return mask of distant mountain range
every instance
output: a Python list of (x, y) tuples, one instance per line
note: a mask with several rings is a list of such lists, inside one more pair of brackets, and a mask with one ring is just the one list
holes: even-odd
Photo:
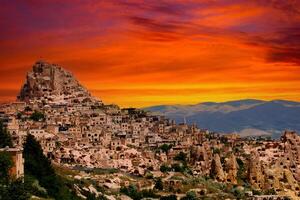
[(266, 101), (250, 99), (244, 99), (246, 100), (233, 101), (218, 103), (212, 102), (208, 102), (191, 105), (163, 105), (148, 107), (143, 109), (159, 115), (164, 115), (178, 122), (183, 122), (185, 117), (187, 123), (196, 123), (201, 128), (203, 128), (218, 132), (227, 133), (237, 132), (244, 136), (253, 135), (271, 135), (276, 138), (281, 132), (287, 129), (300, 132), (300, 102), (297, 102), (281, 100)]

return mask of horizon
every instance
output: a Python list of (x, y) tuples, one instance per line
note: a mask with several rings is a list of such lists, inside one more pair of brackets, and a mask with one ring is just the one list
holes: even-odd
[[(181, 103), (157, 104), (151, 104), (144, 106), (138, 106), (130, 105), (130, 102), (128, 105), (122, 106), (122, 104), (119, 104), (115, 102), (105, 102), (105, 99), (103, 102), (108, 105), (110, 104), (114, 104), (119, 106), (122, 108), (140, 108), (140, 109), (158, 106), (191, 106), (199, 104), (208, 103), (228, 103), (232, 102), (241, 101), (253, 100), (269, 102), (276, 101), (288, 101), (293, 102), (300, 103), (300, 100), (286, 99), (275, 99), (269, 98), (271, 99), (266, 98), (266, 99), (253, 98), (249, 97), (251, 98), (245, 98), (237, 99), (231, 98), (233, 99), (228, 99), (216, 101), (211, 100), (205, 101), (200, 101), (192, 103)], [(1, 104), (5, 103), (9, 103), (15, 101), (16, 101), (17, 96), (20, 91), (21, 90), (15, 90), (16, 95), (15, 96), (11, 96), (11, 98), (6, 98), (8, 99), (3, 100), (0, 94), (0, 102)], [(95, 91), (91, 90), (84, 85), (81, 81), (77, 79), (75, 73), (74, 75), (72, 71), (68, 71), (72, 73), (79, 82), (80, 83), (90, 91), (92, 96), (94, 96), (103, 100), (101, 96), (94, 95)], [(26, 71), (25, 76), (31, 69), (30, 67), (30, 69)], [(50, 62), (42, 60), (48, 63)], [(57, 64), (55, 63), (50, 63), (51, 64)], [(59, 66), (63, 68), (65, 67), (61, 66)], [(38, 61), (39, 60), (35, 61), (38, 62)], [(21, 89), (21, 84), (20, 87)]]
[(130, 2), (121, 0), (101, 2), (91, 0), (84, 3), (77, 1), (54, 2), (50, 1), (12, 1), (4, 0), (0, 9), (1, 26), (0, 85), (0, 102), (14, 101), (17, 95), (28, 71), (35, 61), (42, 58), (51, 63), (56, 63), (74, 74), (78, 81), (94, 95), (107, 104), (113, 103), (123, 107), (135, 107), (139, 108), (160, 105), (189, 105), (204, 102), (224, 102), (245, 99), (300, 101), (300, 40), (299, 17), (300, 2), (290, 1), (223, 1), (161, 1), (159, 5), (154, 1), (141, 2), (134, 0)]
[[(284, 101), (298, 103), (300, 103), (300, 101), (293, 101), (282, 99), (273, 99), (269, 100), (255, 99), (235, 99), (237, 100), (222, 101), (218, 102), (214, 101), (209, 101), (199, 102), (195, 104), (163, 104), (150, 106), (148, 107), (164, 106), (194, 106), (200, 104), (211, 103), (215, 103), (219, 104), (226, 103), (238, 102), (245, 101), (258, 101), (267, 102)], [(147, 107), (143, 107), (146, 108), (147, 108)]]

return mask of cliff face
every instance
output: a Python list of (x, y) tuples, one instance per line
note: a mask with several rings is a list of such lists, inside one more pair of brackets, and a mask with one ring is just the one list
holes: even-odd
[(28, 72), (25, 82), (18, 96), (18, 100), (23, 101), (37, 100), (41, 100), (45, 102), (69, 103), (73, 101), (82, 102), (92, 102), (97, 100), (92, 97), (88, 90), (81, 85), (72, 74), (61, 67), (55, 64), (51, 64), (43, 61), (38, 61), (33, 65), (32, 70)]

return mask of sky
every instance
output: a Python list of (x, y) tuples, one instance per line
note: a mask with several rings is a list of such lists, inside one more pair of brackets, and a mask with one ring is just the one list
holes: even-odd
[(267, 100), (282, 99), (300, 101), (300, 0), (295, 0), (129, 0), (0, 0), (0, 102), (15, 100), (27, 73), (35, 62), (41, 59), (52, 63), (56, 63), (71, 71), (80, 82), (94, 94), (106, 103), (114, 103), (124, 107), (143, 107), (164, 104), (193, 104), (209, 101), (219, 102), (246, 98)]

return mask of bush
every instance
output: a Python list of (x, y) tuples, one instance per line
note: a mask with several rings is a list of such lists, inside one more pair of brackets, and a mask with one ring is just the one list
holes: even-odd
[(187, 160), (187, 155), (185, 153), (181, 152), (177, 154), (174, 158), (174, 160), (179, 161), (181, 161), (185, 163)]
[(262, 195), (262, 192), (258, 190), (253, 190), (252, 193), (253, 191), (253, 195)]
[(176, 164), (172, 164), (172, 169), (176, 172), (184, 172), (184, 168), (181, 164), (175, 163)]
[(0, 188), (0, 199), (11, 200), (27, 200), (31, 197), (25, 188), (23, 181), (21, 179), (17, 179), (17, 180), (11, 182), (7, 185), (5, 186), (1, 185)]
[(158, 190), (163, 190), (163, 183), (161, 178), (159, 178), (155, 181), (155, 185), (154, 188)]
[(25, 175), (24, 179), (25, 179), (24, 181), (26, 190), (31, 194), (39, 197), (43, 197), (45, 198), (47, 197), (47, 193), (46, 189), (40, 186), (38, 180), (37, 180), (34, 178), (28, 175)]
[(265, 195), (276, 195), (276, 192), (274, 188), (270, 189), (269, 189), (264, 192)]
[(245, 192), (242, 190), (236, 187), (232, 189), (231, 193), (236, 197), (239, 199), (244, 199), (245, 197)]
[(186, 193), (186, 196), (181, 198), (181, 200), (196, 200), (197, 198), (195, 192), (191, 191), (190, 191)]
[(131, 185), (127, 187), (122, 187), (120, 190), (120, 192), (130, 197), (134, 200), (139, 200), (147, 197), (150, 198), (156, 198), (159, 196), (155, 194), (153, 190), (146, 190), (138, 191), (136, 187), (133, 185)]
[(9, 147), (13, 147), (13, 145), (11, 137), (7, 130), (4, 126), (1, 120), (0, 122), (0, 148), (4, 148), (8, 146)]
[(142, 194), (138, 192), (136, 187), (132, 185), (131, 185), (127, 187), (122, 187), (120, 190), (120, 192), (130, 197), (134, 200), (138, 200), (142, 199)]
[(0, 184), (7, 184), (9, 181), (10, 176), (9, 173), (10, 168), (14, 165), (13, 164), (12, 158), (10, 154), (6, 152), (0, 152)]
[(238, 165), (238, 169), (237, 176), (238, 181), (243, 183), (246, 184), (248, 182), (247, 177), (245, 165), (243, 161), (239, 158), (236, 159)]
[(192, 172), (190, 168), (188, 167), (186, 163), (181, 163), (177, 164), (179, 163), (174, 163), (173, 165), (172, 163), (172, 168), (175, 172), (179, 172), (183, 173), (185, 172), (189, 174), (192, 174)]
[(13, 163), (11, 155), (7, 152), (0, 152), (0, 199), (11, 200), (25, 200), (29, 199), (29, 195), (23, 183), (22, 179), (19, 179), (15, 180), (14, 177), (10, 177), (9, 170), (13, 167)]
[(160, 166), (160, 171), (164, 173), (167, 172), (171, 171), (171, 168), (164, 164)]
[(30, 119), (37, 122), (40, 121), (46, 120), (45, 119), (45, 117), (43, 113), (37, 111), (33, 111), (35, 112), (31, 114)]
[(164, 144), (160, 146), (159, 149), (160, 149), (165, 153), (167, 154), (172, 147), (172, 144), (168, 145), (169, 144)]
[(151, 172), (147, 172), (145, 176), (147, 179), (153, 179), (153, 174)]

